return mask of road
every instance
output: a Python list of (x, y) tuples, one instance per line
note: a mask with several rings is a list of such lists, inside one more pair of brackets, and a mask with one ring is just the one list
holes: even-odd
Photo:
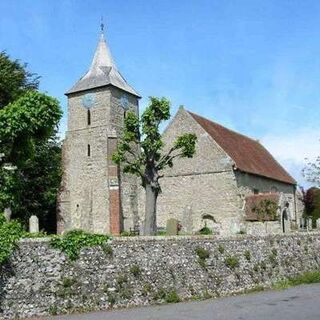
[(216, 299), (211, 299), (203, 301), (181, 303), (168, 305), (144, 307), (102, 312), (95, 312), (81, 315), (77, 314), (71, 315), (42, 318), (48, 320), (151, 320), (236, 320), (320, 320), (320, 284), (314, 284), (295, 287), (280, 291), (269, 291)]

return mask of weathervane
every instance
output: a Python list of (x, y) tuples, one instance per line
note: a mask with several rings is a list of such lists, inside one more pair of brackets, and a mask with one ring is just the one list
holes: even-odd
[(104, 29), (103, 16), (101, 16), (101, 24), (100, 22), (101, 33), (104, 33)]

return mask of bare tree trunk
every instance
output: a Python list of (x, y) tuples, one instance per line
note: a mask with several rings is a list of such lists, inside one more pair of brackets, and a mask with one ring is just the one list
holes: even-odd
[(156, 204), (158, 195), (158, 191), (156, 188), (152, 188), (151, 184), (147, 183), (145, 187), (146, 194), (145, 211), (144, 236), (145, 235), (156, 235), (157, 228), (156, 217)]

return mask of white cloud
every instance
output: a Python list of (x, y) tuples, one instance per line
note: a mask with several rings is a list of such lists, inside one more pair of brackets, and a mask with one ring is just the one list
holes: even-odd
[(316, 159), (316, 157), (320, 155), (320, 129), (312, 128), (303, 128), (305, 129), (300, 129), (293, 132), (288, 132), (281, 135), (267, 135), (262, 138), (261, 142), (272, 154), (301, 185), (307, 186), (309, 185), (303, 178), (301, 172), (305, 166), (308, 159), (312, 161)]

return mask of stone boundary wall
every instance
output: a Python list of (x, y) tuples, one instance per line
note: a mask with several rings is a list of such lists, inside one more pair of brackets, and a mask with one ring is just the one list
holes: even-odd
[(61, 252), (50, 247), (47, 239), (22, 240), (8, 263), (2, 267), (0, 275), (0, 319), (10, 319), (64, 313), (124, 307), (174, 301), (178, 298), (182, 300), (222, 296), (253, 289), (258, 286), (268, 286), (279, 279), (308, 271), (320, 269), (320, 233), (295, 233), (297, 234), (256, 237), (245, 235), (234, 236), (226, 239), (213, 236), (183, 237), (142, 237), (118, 238), (111, 241), (112, 253), (99, 247), (84, 249), (78, 260), (72, 262)]

